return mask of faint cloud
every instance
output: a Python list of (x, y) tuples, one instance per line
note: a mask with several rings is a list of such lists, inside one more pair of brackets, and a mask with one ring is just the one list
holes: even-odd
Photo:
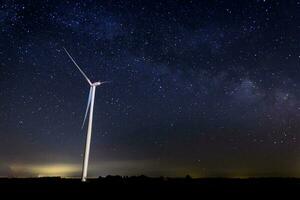
[(252, 80), (248, 79), (244, 79), (233, 91), (233, 95), (235, 99), (241, 102), (246, 103), (254, 103), (261, 99), (264, 95), (264, 94), (259, 88)]
[(88, 9), (84, 7), (68, 6), (60, 5), (57, 10), (49, 14), (49, 20), (59, 26), (63, 26), (65, 28), (69, 29), (75, 33), (84, 35), (89, 36), (97, 40), (102, 39), (112, 40), (114, 38), (118, 36), (122, 36), (124, 33), (120, 19), (119, 19), (111, 13), (108, 12), (103, 9)]

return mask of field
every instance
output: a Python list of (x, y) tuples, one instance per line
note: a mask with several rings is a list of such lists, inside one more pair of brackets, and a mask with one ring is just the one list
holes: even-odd
[(74, 196), (74, 197), (95, 195), (98, 196), (138, 196), (142, 195), (146, 197), (158, 197), (161, 195), (169, 197), (176, 197), (209, 196), (219, 196), (226, 195), (238, 197), (248, 197), (260, 195), (274, 196), (283, 195), (299, 195), (300, 185), (300, 179), (288, 178), (260, 178), (238, 179), (213, 178), (203, 179), (181, 178), (149, 178), (144, 176), (132, 177), (109, 176), (105, 178), (91, 179), (84, 183), (77, 179), (66, 179), (58, 177), (52, 178), (26, 178), (22, 179), (12, 178), (4, 178), (0, 179), (0, 190), (1, 194), (10, 195), (58, 195)]

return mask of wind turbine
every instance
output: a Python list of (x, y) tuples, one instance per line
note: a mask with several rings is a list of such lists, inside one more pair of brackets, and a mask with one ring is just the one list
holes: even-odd
[(82, 171), (82, 176), (81, 181), (84, 182), (85, 182), (87, 178), (87, 174), (89, 157), (90, 148), (92, 129), (93, 115), (94, 103), (96, 88), (96, 87), (109, 82), (107, 81), (102, 82), (100, 81), (92, 83), (90, 80), (83, 71), (77, 64), (75, 61), (66, 49), (64, 47), (65, 52), (84, 77), (90, 86), (89, 96), (88, 99), (87, 106), (83, 122), (81, 128), (82, 129), (83, 129), (86, 119), (88, 113), (89, 111), (89, 117), (87, 133), (85, 148), (84, 155)]

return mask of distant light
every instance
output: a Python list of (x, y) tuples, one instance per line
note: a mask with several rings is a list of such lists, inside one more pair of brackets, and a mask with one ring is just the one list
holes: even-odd
[(58, 164), (40, 165), (26, 165), (19, 164), (21, 165), (13, 165), (9, 167), (16, 176), (36, 176), (40, 177), (51, 176), (63, 176), (61, 177), (70, 176), (80, 173), (81, 167), (80, 169), (80, 165), (68, 164)]

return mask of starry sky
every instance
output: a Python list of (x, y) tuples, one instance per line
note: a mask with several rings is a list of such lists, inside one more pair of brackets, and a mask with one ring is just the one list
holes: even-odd
[(88, 84), (64, 52), (63, 47), (67, 49), (92, 81), (113, 81), (96, 89), (96, 95), (89, 172), (90, 177), (114, 175), (183, 176), (189, 174), (193, 177), (212, 177), (287, 176), (300, 177), (300, 1), (255, 0), (247, 1), (204, 1), (180, 1), (176, 0), (156, 1), (88, 1), (7, 1), (0, 2), (0, 176), (80, 176), (86, 130), (81, 130), (89, 89)]

